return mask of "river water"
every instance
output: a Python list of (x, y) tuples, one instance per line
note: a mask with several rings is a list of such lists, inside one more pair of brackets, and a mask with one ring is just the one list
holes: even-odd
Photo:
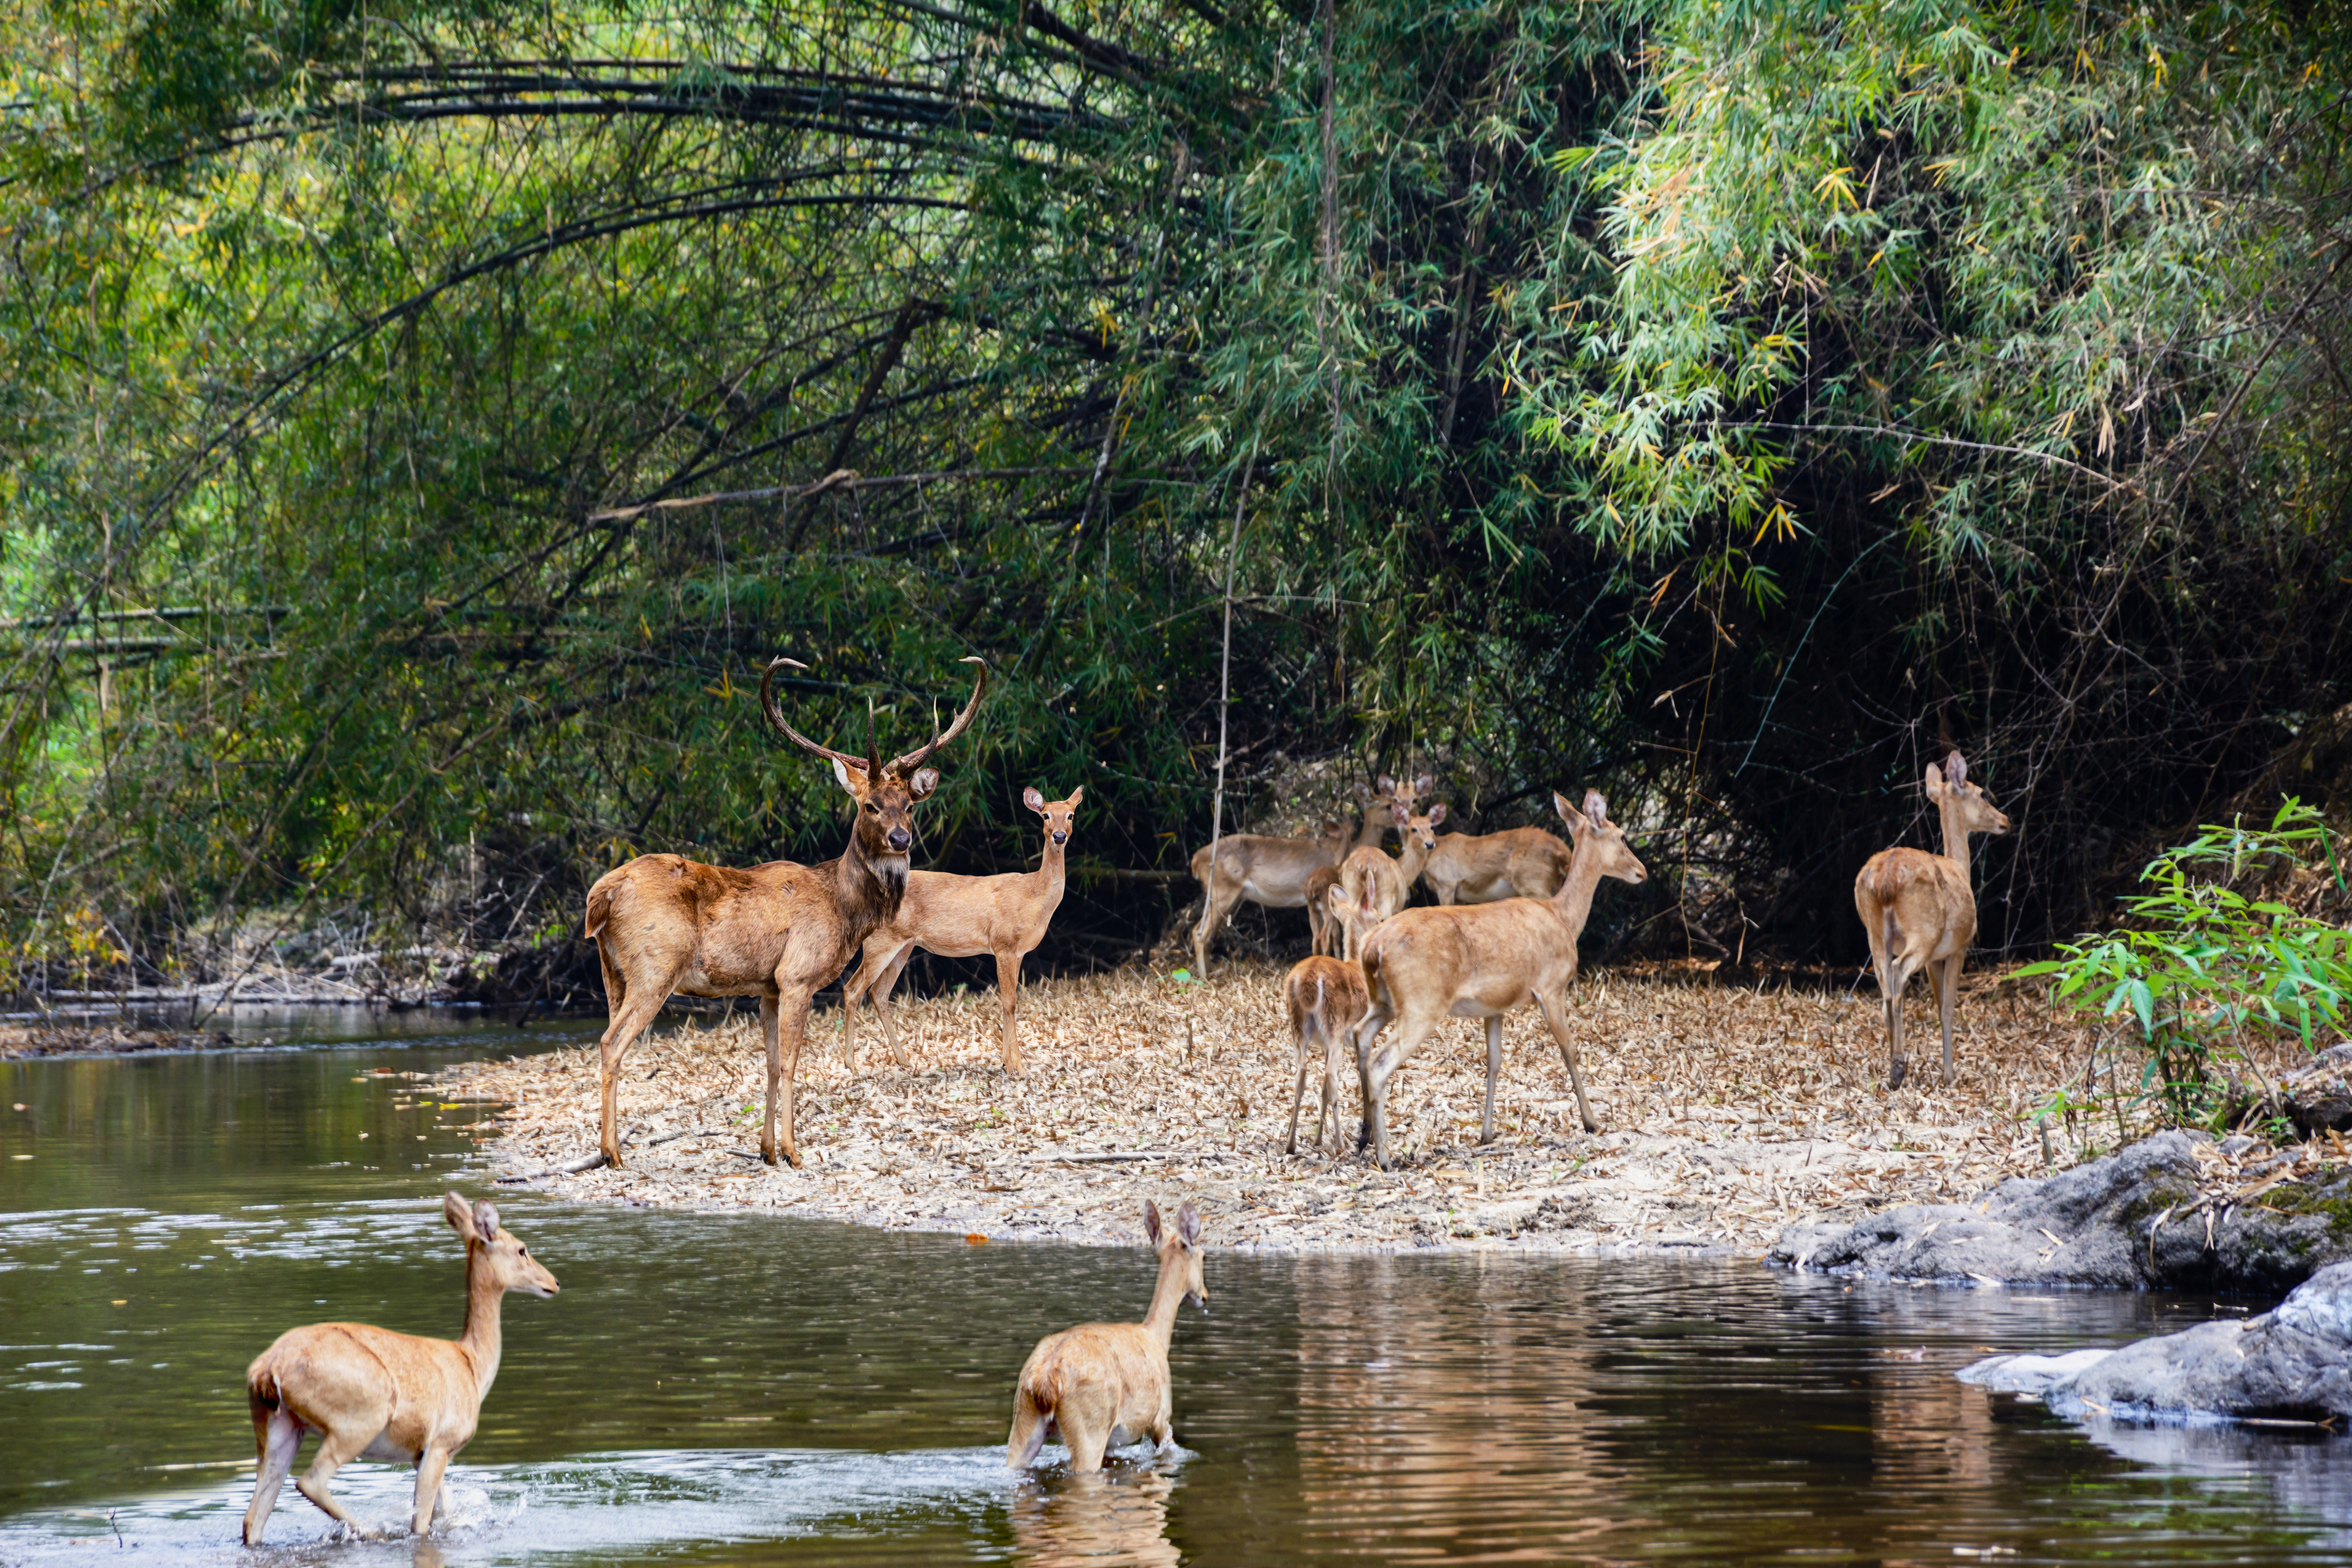
[[(438, 1215), (443, 1190), (488, 1195), (473, 1152), (483, 1108), (421, 1097), (414, 1075), (483, 1051), (545, 1048), (569, 1031), (414, 1025), (406, 1040), (0, 1066), (0, 1561), (35, 1563), (436, 1564), (956, 1563), (1256, 1564), (1423, 1562), (1930, 1563), (1962, 1562), (2352, 1563), (2352, 1441), (2280, 1432), (2063, 1425), (2034, 1406), (1957, 1384), (1950, 1371), (1990, 1349), (2063, 1349), (2165, 1331), (2244, 1307), (2174, 1298), (1916, 1289), (1789, 1276), (1740, 1261), (1208, 1258), (1211, 1316), (1185, 1308), (1172, 1346), (1178, 1453), (1086, 1479), (1002, 1468), (1012, 1377), (1039, 1334), (1081, 1319), (1139, 1317), (1153, 1279), (1147, 1251), (989, 1244), (792, 1221), (573, 1207), (541, 1196), (499, 1195), (503, 1216), (564, 1286), (555, 1300), (508, 1299), (506, 1358), (476, 1439), (451, 1471), (456, 1520), (433, 1540), (328, 1544), (325, 1519), (289, 1487), (259, 1554), (236, 1544), (253, 1462), (242, 1369), (285, 1326), (344, 1317), (446, 1335), (462, 1321), (462, 1250)], [(357, 1463), (335, 1484), (361, 1517), (390, 1527), (405, 1517), (408, 1471)]]

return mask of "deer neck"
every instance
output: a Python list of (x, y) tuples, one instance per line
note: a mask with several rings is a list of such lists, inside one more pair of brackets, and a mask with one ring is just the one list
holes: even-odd
[(1344, 844), (1339, 858), (1343, 859), (1353, 848), (1367, 847), (1378, 847), (1391, 823), (1378, 821), (1373, 808), (1368, 808), (1361, 816), (1359, 830), (1351, 844)]
[(1563, 881), (1550, 901), (1551, 906), (1572, 932), (1580, 936), (1588, 920), (1601, 874), (1598, 858), (1587, 853), (1580, 842), (1572, 855)]
[(1183, 1292), (1181, 1281), (1183, 1252), (1177, 1247), (1161, 1257), (1160, 1273), (1151, 1302), (1142, 1325), (1164, 1352), (1171, 1342), (1173, 1326)]
[(852, 947), (861, 943), (871, 931), (895, 918), (903, 895), (907, 874), (907, 857), (895, 855), (879, 861), (870, 858), (854, 828), (846, 848), (835, 864), (837, 902), (854, 932), (850, 939)]
[(1037, 884), (1049, 902), (1057, 905), (1064, 889), (1066, 881), (1066, 845), (1056, 843), (1049, 832), (1045, 838), (1041, 865), (1035, 875)]
[(488, 1268), (480, 1264), (469, 1254), (467, 1279), (467, 1304), (464, 1329), (457, 1343), (474, 1370), (478, 1397), (488, 1390), (498, 1372), (502, 1352), (501, 1309), (505, 1291), (491, 1277)]
[(1409, 889), (1423, 869), (1434, 846), (1425, 847), (1417, 834), (1408, 830), (1403, 835), (1403, 842), (1396, 860), (1402, 882)]
[(1962, 816), (1962, 802), (1948, 798), (1939, 803), (1945, 857), (1954, 861), (1960, 867), (1964, 881), (1972, 884), (1970, 862), (1969, 831)]

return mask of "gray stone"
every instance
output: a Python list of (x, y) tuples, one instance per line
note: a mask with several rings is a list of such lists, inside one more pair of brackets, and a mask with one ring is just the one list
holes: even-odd
[(2336, 1264), (2315, 1273), (2273, 1311), (2249, 1320), (2218, 1320), (2110, 1351), (2084, 1351), (2065, 1356), (2000, 1356), (1976, 1363), (1958, 1373), (1962, 1381), (2043, 1397), (2056, 1413), (2077, 1419), (2090, 1414), (2173, 1421), (2268, 1419), (2340, 1423), (2352, 1420), (2352, 1264)]
[(2281, 1294), (2328, 1264), (2352, 1258), (2352, 1170), (2333, 1166), (2326, 1176), (2273, 1188), (2252, 1205), (2201, 1197), (2194, 1148), (2205, 1135), (2174, 1131), (2150, 1137), (2101, 1159), (2048, 1177), (2011, 1179), (1967, 1204), (1899, 1206), (1853, 1220), (1812, 1219), (1790, 1226), (1767, 1255), (1773, 1263), (1874, 1277), (1962, 1281), (1971, 1278), (2012, 1284)]

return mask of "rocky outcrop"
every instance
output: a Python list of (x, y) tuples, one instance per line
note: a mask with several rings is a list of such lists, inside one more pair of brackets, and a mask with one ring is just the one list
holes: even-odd
[(2137, 1419), (2352, 1421), (2352, 1264), (2335, 1264), (2315, 1273), (2273, 1310), (2252, 1319), (2216, 1321), (2110, 1351), (2091, 1350), (2063, 1356), (2001, 1356), (1977, 1363), (1958, 1373), (1961, 1381), (2042, 1397), (2061, 1415), (2107, 1415)]
[(2013, 1178), (1967, 1204), (1896, 1206), (1856, 1220), (1849, 1216), (1801, 1222), (1784, 1232), (1767, 1257), (1785, 1266), (1887, 1278), (2009, 1284), (2175, 1289), (2281, 1295), (2331, 1264), (2352, 1258), (2352, 1163), (2326, 1159), (2313, 1146), (2279, 1153), (2242, 1137), (2218, 1144), (2205, 1135), (2174, 1131), (2144, 1140), (2116, 1153), (2046, 1178)]

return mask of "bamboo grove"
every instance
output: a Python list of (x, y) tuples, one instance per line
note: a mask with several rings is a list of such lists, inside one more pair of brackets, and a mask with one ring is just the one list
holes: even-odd
[(772, 654), (809, 663), (791, 699), (837, 745), (914, 734), (978, 653), (1002, 683), (926, 822), (928, 857), (959, 869), (1013, 868), (1034, 851), (1018, 793), (1086, 786), (1091, 816), (1064, 958), (1131, 952), (1191, 890), (1176, 873), (1210, 828), (1226, 605), (1231, 602), (1228, 831), (1299, 758), (1436, 767), (1465, 828), (1531, 821), (1553, 787), (1605, 784), (1657, 875), (1615, 933), (1692, 950), (1854, 956), (1845, 885), (1864, 854), (1913, 834), (1920, 763), (1958, 742), (2023, 826), (1984, 873), (1987, 942), (2030, 947), (2078, 928), (2148, 834), (2213, 811), (2308, 719), (2352, 700), (2347, 32), (2334, 6), (1924, 0), (1507, 0), (1436, 6), (1373, 0), (874, 0), (509, 5), (491, 0), (8, 0), (0, 9), (0, 935), (16, 974), (80, 953), (173, 973), (190, 931), (264, 910), (290, 931), (356, 909), (397, 927), (462, 919), (475, 943), (524, 947), (575, 931), (580, 890), (609, 864), (649, 847), (730, 861), (832, 855), (842, 833), (830, 783), (762, 737), (755, 693)]

